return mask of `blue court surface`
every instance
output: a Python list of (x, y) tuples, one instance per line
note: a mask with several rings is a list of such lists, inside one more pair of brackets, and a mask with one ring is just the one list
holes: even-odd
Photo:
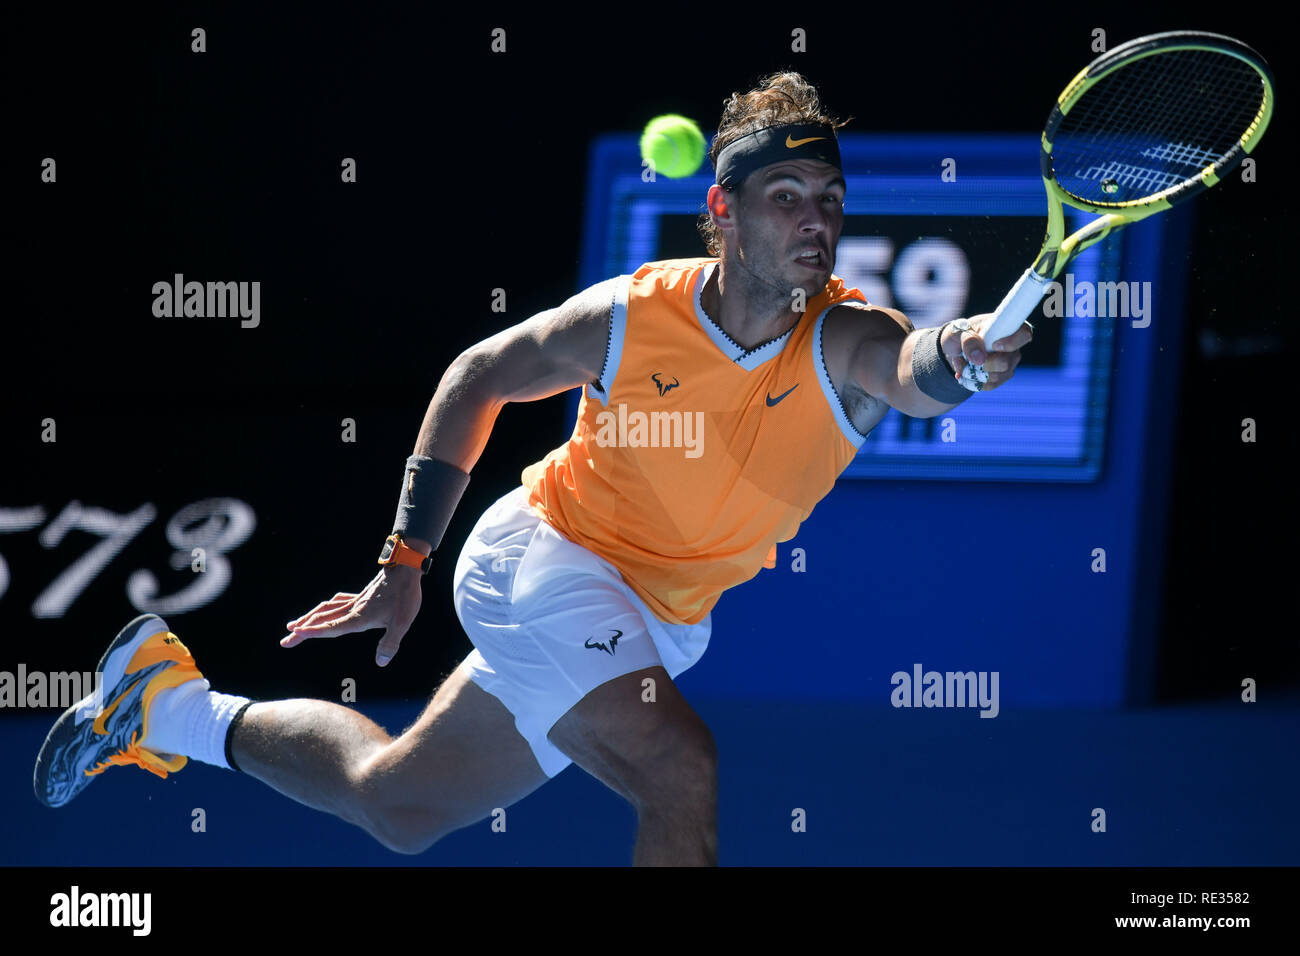
[[(691, 701), (717, 737), (721, 757), (720, 860), (721, 865), (1052, 866), (1251, 866), (1300, 864), (1300, 827), (1295, 810), (1300, 698), (1283, 701), (1177, 706), (1128, 711), (1004, 710), (994, 719), (981, 719), (975, 710), (899, 709), (854, 703), (710, 699)], [(194, 763), (165, 782), (132, 767), (114, 768), (65, 808), (50, 811), (34, 801), (30, 780), (35, 756), (54, 714), (6, 718), (0, 738), (0, 760), (7, 769), (0, 798), (0, 863), (10, 865), (110, 866), (413, 865), (427, 866), (622, 865), (631, 862), (635, 817), (628, 804), (574, 766), (507, 811), (505, 833), (494, 833), (487, 821), (455, 834), (416, 857), (393, 854), (350, 825), (300, 806), (247, 777)], [(410, 723), (423, 701), (360, 708), (394, 733)], [(191, 831), (193, 809), (206, 810), (206, 833)], [(1106, 833), (1092, 832), (1093, 808), (1106, 811)], [(794, 810), (806, 810), (806, 833), (791, 830)]]

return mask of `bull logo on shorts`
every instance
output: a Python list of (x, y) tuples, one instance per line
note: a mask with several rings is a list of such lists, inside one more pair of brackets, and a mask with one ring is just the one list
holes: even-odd
[(589, 637), (583, 646), (592, 649), (600, 649), (613, 656), (619, 639), (623, 636), (623, 632), (616, 629), (612, 629), (613, 635), (610, 639), (608, 644), (601, 642), (595, 642)]

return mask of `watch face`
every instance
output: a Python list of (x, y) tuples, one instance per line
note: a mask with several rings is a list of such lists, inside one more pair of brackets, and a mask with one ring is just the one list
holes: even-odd
[(379, 561), (383, 563), (389, 562), (395, 548), (395, 541), (390, 537), (384, 544)]

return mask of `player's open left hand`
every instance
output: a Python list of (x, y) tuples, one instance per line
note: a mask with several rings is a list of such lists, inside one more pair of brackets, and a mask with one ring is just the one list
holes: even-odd
[(317, 638), (330, 638), (381, 627), (386, 629), (376, 651), (376, 664), (384, 667), (398, 651), (401, 641), (419, 611), (422, 597), (419, 570), (402, 566), (382, 568), (359, 594), (340, 593), (285, 625), (291, 633), (280, 641), (282, 647), (293, 647), (306, 640)]
[(991, 390), (1009, 381), (1021, 359), (1021, 349), (1032, 340), (1033, 328), (1028, 322), (1023, 323), (1014, 333), (994, 343), (992, 350), (988, 349), (981, 333), (993, 323), (994, 315), (989, 313), (969, 317), (970, 330), (960, 331), (950, 323), (941, 335), (941, 343), (950, 364), (957, 369), (955, 377), (959, 380), (966, 364), (981, 365), (988, 374), (988, 381), (982, 385), (982, 391)]

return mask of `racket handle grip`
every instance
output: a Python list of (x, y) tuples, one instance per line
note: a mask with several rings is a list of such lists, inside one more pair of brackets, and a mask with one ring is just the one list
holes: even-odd
[[(1026, 271), (1009, 291), (994, 312), (994, 320), (984, 331), (982, 336), (986, 346), (991, 348), (996, 342), (1013, 334), (1036, 309), (1047, 288), (1047, 280), (1031, 268)], [(970, 391), (979, 391), (988, 379), (988, 374), (982, 365), (973, 365), (968, 363), (962, 371), (961, 382)]]

